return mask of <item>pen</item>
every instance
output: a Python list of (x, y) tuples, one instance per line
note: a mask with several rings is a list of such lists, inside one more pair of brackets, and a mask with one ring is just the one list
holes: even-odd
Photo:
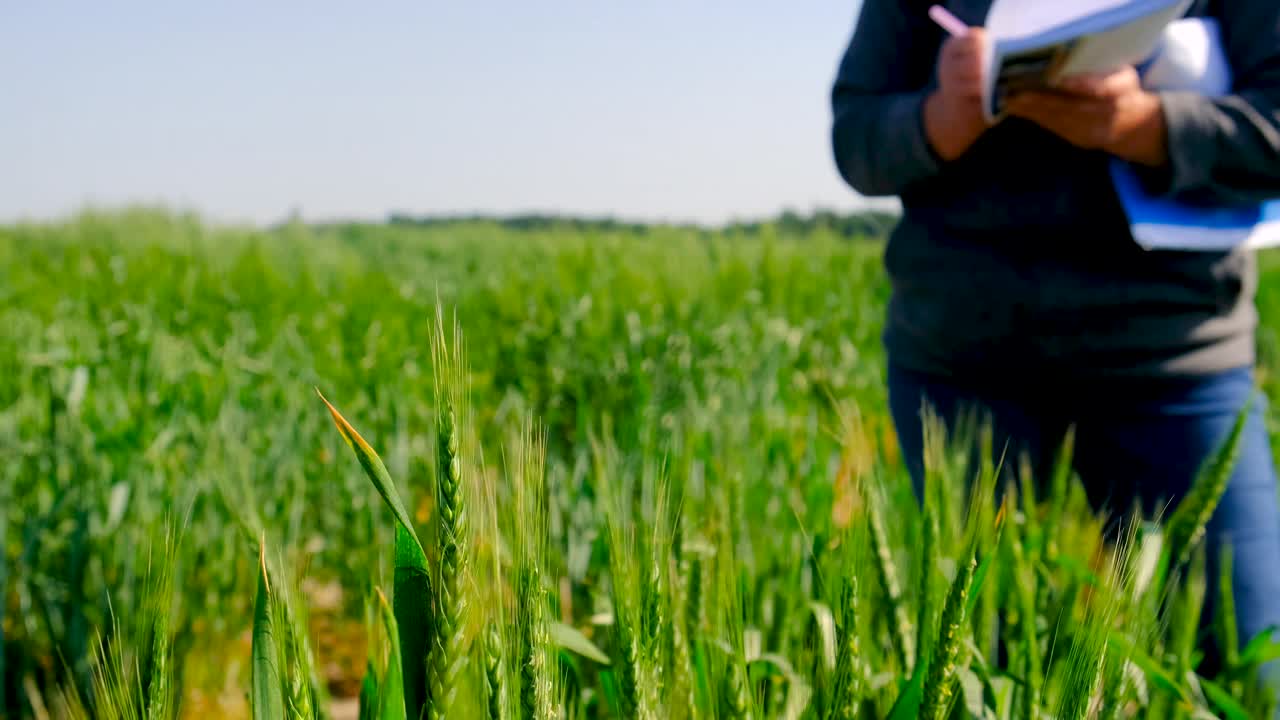
[(964, 36), (968, 31), (968, 25), (958, 18), (944, 7), (936, 4), (931, 6), (928, 12), (930, 18), (937, 24), (953, 36)]

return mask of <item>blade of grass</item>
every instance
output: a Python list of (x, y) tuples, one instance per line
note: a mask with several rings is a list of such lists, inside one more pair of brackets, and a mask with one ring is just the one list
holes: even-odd
[(610, 665), (610, 658), (588, 638), (575, 628), (560, 622), (552, 622), (549, 627), (551, 638), (558, 646), (602, 665)]
[(380, 706), (377, 672), (371, 657), (367, 662), (364, 678), (362, 680), (359, 697), (358, 720), (378, 720), (377, 710)]
[(966, 600), (965, 610), (966, 614), (971, 614), (974, 610), (985, 583), (990, 569), (998, 554), (998, 550), (1003, 529), (1007, 506), (1002, 503), (998, 511), (994, 522), (995, 528), (995, 535), (988, 550), (979, 562), (973, 574), (971, 591)]
[(431, 585), (425, 556), (416, 540), (404, 526), (397, 524), (394, 547), (395, 559), (393, 574), (393, 606), (401, 655), (401, 667), (404, 687), (405, 713), (410, 718), (422, 717), (428, 701), (428, 657), (434, 622)]
[(254, 618), (251, 651), (252, 658), (251, 679), (251, 691), (253, 720), (279, 720), (285, 716), (278, 652), (278, 644), (275, 638), (265, 551), (265, 541), (260, 544), (257, 594), (254, 607)]
[(884, 525), (879, 504), (880, 493), (871, 492), (867, 502), (867, 519), (876, 574), (886, 598), (890, 617), (889, 625), (895, 656), (903, 673), (910, 671), (914, 657), (914, 636), (902, 593), (889, 536)]
[(396, 617), (384, 594), (378, 589), (377, 594), (379, 615), (386, 640), (388, 644), (388, 657), (386, 671), (378, 688), (378, 717), (382, 720), (406, 720), (406, 701), (400, 635)]
[(379, 456), (340, 413), (317, 390), (317, 394), (327, 407), (336, 425), (373, 484), (393, 513), (397, 522), (394, 545), (393, 606), (397, 623), (401, 653), (406, 715), (411, 718), (421, 717), (429, 700), (428, 674), (430, 643), (434, 635), (434, 598), (425, 553), (394, 483)]
[(1280, 627), (1274, 626), (1269, 626), (1249, 640), (1239, 654), (1238, 667), (1249, 667), (1255, 665), (1260, 665), (1280, 659), (1280, 640), (1275, 639), (1280, 636)]
[(421, 550), (422, 546), (414, 530), (411, 518), (401, 499), (394, 483), (380, 457), (355, 429), (323, 395), (317, 388), (317, 395), (328, 409), (339, 432), (352, 450), (377, 491), (392, 511), (400, 526), (404, 528)]
[(1228, 692), (1224, 688), (1205, 678), (1199, 678), (1199, 682), (1207, 697), (1229, 720), (1248, 720), (1251, 716), (1248, 710)]

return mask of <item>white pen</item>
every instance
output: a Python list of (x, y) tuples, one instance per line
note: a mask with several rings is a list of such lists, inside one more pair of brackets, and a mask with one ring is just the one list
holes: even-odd
[(934, 4), (930, 7), (928, 14), (931, 19), (951, 35), (957, 37), (964, 36), (969, 31), (969, 26), (949, 11), (943, 6)]

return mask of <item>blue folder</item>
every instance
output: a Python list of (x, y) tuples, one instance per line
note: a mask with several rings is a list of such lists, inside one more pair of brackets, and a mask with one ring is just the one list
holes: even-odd
[(1280, 201), (1235, 206), (1202, 204), (1150, 193), (1145, 189), (1137, 172), (1124, 161), (1112, 160), (1111, 173), (1115, 188), (1128, 217), (1133, 238), (1144, 248), (1213, 251), (1229, 250), (1238, 247), (1257, 248), (1280, 244)]
[[(1222, 205), (1182, 197), (1176, 198), (1149, 192), (1134, 167), (1120, 160), (1112, 160), (1111, 174), (1115, 189), (1128, 217), (1133, 237), (1145, 249), (1224, 251), (1240, 247), (1257, 248), (1280, 244), (1280, 200), (1252, 204)], [(1189, 18), (1170, 24), (1154, 56), (1140, 66), (1144, 86), (1153, 90), (1168, 89), (1193, 90), (1213, 97), (1229, 91), (1231, 71), (1221, 41), (1220, 31), (1215, 19)]]

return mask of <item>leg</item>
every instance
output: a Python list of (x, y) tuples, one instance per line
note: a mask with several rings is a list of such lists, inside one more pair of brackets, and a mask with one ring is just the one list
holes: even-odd
[(1078, 431), (1077, 466), (1097, 506), (1125, 512), (1136, 500), (1149, 512), (1177, 501), (1185, 494), (1202, 462), (1220, 446), (1250, 395), (1256, 397), (1242, 440), (1240, 455), (1226, 490), (1210, 522), (1206, 538), (1209, 589), (1206, 599), (1206, 619), (1210, 618), (1215, 598), (1219, 552), (1224, 543), (1229, 544), (1233, 559), (1233, 587), (1241, 645), (1271, 625), (1280, 625), (1280, 506), (1277, 502), (1277, 484), (1265, 424), (1265, 400), (1255, 391), (1252, 374), (1243, 369), (1169, 387), (1160, 392), (1141, 396), (1133, 404), (1123, 397), (1112, 397), (1110, 406), (1098, 412), (1083, 411)]
[(998, 455), (1004, 453), (1008, 464), (1015, 465), (1018, 454), (1027, 453), (1039, 467), (1056, 448), (1057, 436), (1050, 425), (1030, 411), (1037, 406), (1034, 400), (1026, 405), (1006, 394), (987, 393), (962, 386), (950, 381), (898, 368), (891, 364), (888, 373), (889, 405), (904, 463), (909, 471), (917, 499), (922, 499), (924, 483), (923, 410), (927, 406), (939, 417), (950, 433), (968, 416), (976, 415), (977, 422), (989, 422), (993, 433), (994, 452)]
[[(1061, 436), (1061, 424), (1047, 422), (1031, 413), (1031, 409), (1041, 410), (1046, 404), (1018, 393), (983, 392), (937, 378), (915, 373), (891, 366), (888, 375), (890, 409), (904, 461), (911, 475), (912, 487), (917, 500), (924, 502), (924, 431), (923, 412), (926, 405), (942, 422), (950, 435), (961, 422), (989, 423), (992, 434), (993, 453), (1007, 457), (1006, 467), (1016, 467), (1018, 456), (1026, 452), (1030, 457), (1038, 478), (1042, 467), (1049, 465)], [(1001, 636), (981, 640), (985, 647), (994, 648), (997, 663), (1005, 663), (1007, 650)], [(978, 453), (975, 447), (970, 457), (971, 468)]]

